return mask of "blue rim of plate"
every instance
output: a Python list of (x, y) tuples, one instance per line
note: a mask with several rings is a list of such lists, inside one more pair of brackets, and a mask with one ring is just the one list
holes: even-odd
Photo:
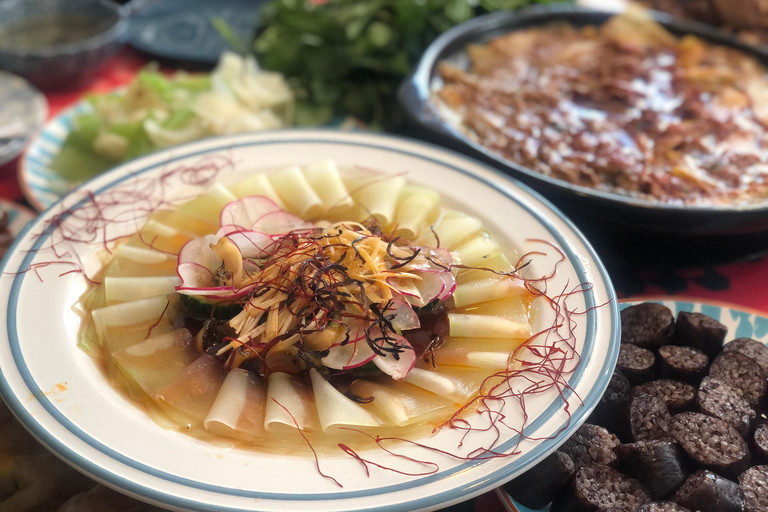
[(35, 209), (42, 212), (57, 202), (76, 186), (53, 171), (50, 166), (52, 162), (64, 143), (76, 116), (91, 111), (88, 102), (81, 101), (64, 110), (58, 115), (46, 123), (38, 133), (31, 138), (19, 161), (18, 179), (25, 197)]
[[(675, 316), (681, 311), (702, 313), (722, 322), (724, 314), (730, 313), (730, 321), (738, 323), (735, 331), (728, 333), (727, 339), (744, 338), (752, 338), (768, 344), (768, 312), (756, 310), (723, 301), (681, 296), (639, 296), (620, 300), (618, 306), (621, 311), (634, 304), (649, 302), (662, 304), (670, 308)], [(547, 512), (549, 508), (543, 509), (531, 509), (516, 502), (501, 486), (497, 491), (498, 496), (504, 505), (520, 512)]]
[[(618, 356), (619, 323), (618, 302), (606, 269), (589, 243), (573, 224), (548, 201), (530, 188), (497, 170), (464, 156), (437, 146), (397, 136), (364, 134), (361, 141), (343, 140), (357, 136), (345, 132), (344, 139), (333, 136), (335, 130), (292, 130), (297, 135), (288, 139), (225, 143), (219, 146), (193, 152), (183, 152), (184, 145), (175, 147), (173, 158), (142, 167), (142, 159), (157, 158), (157, 153), (131, 162), (134, 170), (113, 180), (92, 192), (97, 196), (120, 183), (177, 160), (242, 147), (276, 144), (319, 143), (362, 147), (393, 152), (432, 162), (479, 181), (505, 196), (530, 214), (548, 231), (563, 250), (582, 282), (586, 281), (586, 271), (579, 257), (571, 251), (558, 231), (535, 210), (529, 208), (499, 185), (498, 181), (522, 190), (541, 203), (570, 228), (576, 239), (583, 244), (604, 284), (608, 295), (611, 321), (610, 344), (594, 386), (582, 400), (582, 405), (556, 430), (560, 432), (556, 438), (545, 440), (513, 463), (448, 492), (389, 506), (365, 508), (372, 511), (409, 511), (418, 508), (436, 507), (451, 502), (456, 502), (478, 493), (476, 489), (501, 483), (557, 448), (581, 424), (596, 405), (607, 386)], [(467, 462), (437, 474), (382, 488), (337, 493), (317, 494), (272, 493), (255, 491), (242, 491), (178, 477), (141, 464), (111, 449), (89, 436), (58, 411), (33, 378), (22, 356), (16, 326), (18, 313), (16, 299), (27, 273), (15, 275), (8, 302), (8, 319), (7, 332), (15, 365), (27, 387), (39, 401), (45, 410), (73, 435), (102, 454), (130, 468), (174, 484), (180, 484), (207, 492), (268, 500), (305, 501), (356, 499), (405, 490), (445, 479), (479, 465), (485, 461)], [(63, 444), (36, 422), (13, 393), (5, 377), (0, 374), (0, 391), (19, 420), (42, 442), (57, 455), (93, 477), (131, 493), (172, 506), (200, 512), (241, 512), (252, 510), (217, 506), (211, 507), (138, 484), (97, 465)], [(587, 322), (584, 350), (590, 355), (583, 359), (569, 380), (573, 388), (577, 386), (591, 358), (591, 349), (597, 334), (594, 292), (590, 289), (584, 292)], [(468, 170), (417, 152), (419, 145), (491, 172), (498, 180), (488, 180)], [(562, 398), (553, 403), (535, 420), (526, 427), (527, 433), (533, 432), (560, 410)], [(51, 233), (47, 231), (38, 237), (19, 268), (28, 264)], [(21, 239), (38, 223), (30, 223), (18, 238), (9, 252), (14, 252)], [(518, 439), (514, 436), (495, 449), (505, 451), (513, 446)], [(86, 202), (87, 198), (74, 205), (62, 216), (62, 221)], [(411, 145), (413, 150), (390, 147), (392, 142)], [(233, 140), (243, 136), (222, 136), (206, 140)], [(259, 132), (262, 137), (289, 131)], [(372, 138), (382, 139), (380, 143), (365, 141)], [(113, 170), (91, 180), (103, 179)], [(5, 271), (6, 259), (0, 271)], [(87, 188), (90, 181), (80, 187)]]

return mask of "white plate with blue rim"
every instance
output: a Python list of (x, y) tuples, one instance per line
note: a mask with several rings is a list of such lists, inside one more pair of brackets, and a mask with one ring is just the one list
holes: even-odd
[[(620, 311), (631, 305), (646, 302), (660, 303), (670, 309), (675, 317), (680, 312), (695, 312), (704, 314), (724, 324), (729, 329), (725, 342), (738, 338), (752, 338), (768, 345), (768, 312), (759, 311), (722, 301), (711, 300), (687, 297), (661, 297), (649, 296), (622, 300), (619, 305)], [(495, 491), (508, 512), (545, 512), (549, 509), (534, 510), (518, 503), (501, 487)]]
[[(605, 269), (587, 241), (546, 200), (502, 173), (445, 149), (405, 139), (381, 135), (317, 130), (292, 130), (238, 135), (204, 140), (149, 155), (123, 165), (84, 184), (28, 226), (5, 261), (0, 284), (0, 323), (8, 326), (0, 338), (0, 390), (17, 417), (46, 446), (68, 463), (99, 481), (132, 496), (175, 510), (238, 512), (253, 511), (432, 510), (469, 499), (508, 481), (557, 448), (589, 415), (608, 384), (618, 354), (619, 338), (618, 304)], [(137, 228), (100, 221), (138, 212), (145, 197), (170, 203), (202, 193), (215, 179), (227, 184), (255, 170), (305, 164), (332, 158), (342, 167), (365, 166), (389, 173), (404, 173), (409, 181), (438, 190), (445, 205), (476, 215), (503, 245), (516, 247), (520, 253), (544, 250), (529, 271), (556, 270), (548, 288), (568, 307), (559, 309), (575, 322), (559, 322), (553, 310), (539, 308), (533, 329), (567, 326), (562, 335), (579, 356), (562, 376), (568, 384), (559, 392), (553, 388), (526, 400), (527, 421), (513, 404), (503, 403), (510, 427), (501, 428), (498, 439), (493, 431), (476, 432), (462, 444), (462, 430), (446, 428), (414, 441), (427, 447), (402, 442), (394, 448), (401, 456), (435, 461), (435, 471), (416, 477), (370, 465), (370, 477), (358, 460), (345, 453), (321, 455), (319, 462), (322, 472), (338, 479), (340, 486), (321, 475), (310, 452), (286, 455), (225, 447), (162, 428), (110, 386), (97, 363), (76, 347), (79, 318), (70, 308), (88, 285), (81, 269), (90, 274), (98, 266), (95, 255), (106, 239), (128, 234)], [(394, 457), (374, 448), (357, 452), (365, 458), (393, 470), (409, 459)], [(495, 457), (470, 457), (469, 452), (481, 446), (493, 446)], [(474, 428), (478, 416), (467, 419)], [(524, 438), (515, 433), (524, 426)]]

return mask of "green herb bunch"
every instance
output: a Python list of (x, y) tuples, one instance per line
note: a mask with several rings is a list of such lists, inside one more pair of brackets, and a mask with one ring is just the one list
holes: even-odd
[(334, 115), (353, 116), (376, 127), (390, 129), (400, 124), (403, 116), (397, 106), (395, 97), (397, 85), (410, 71), (428, 45), (442, 32), (479, 14), (496, 10), (518, 8), (540, 0), (274, 0), (262, 10), (262, 27), (254, 43), (258, 60), (264, 68), (281, 72), (288, 77), (297, 94), (296, 122), (300, 125), (317, 125), (327, 123)]

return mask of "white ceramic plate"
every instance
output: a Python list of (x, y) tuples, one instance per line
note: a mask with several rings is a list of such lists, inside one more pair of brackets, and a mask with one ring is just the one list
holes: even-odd
[[(249, 134), (206, 140), (140, 158), (90, 181), (46, 212), (19, 237), (0, 279), (0, 321), (8, 326), (0, 341), (0, 385), (7, 402), (25, 426), (55, 453), (90, 476), (133, 496), (176, 510), (235, 512), (264, 511), (429, 510), (469, 499), (510, 479), (555, 449), (587, 416), (606, 388), (618, 353), (618, 306), (605, 270), (587, 242), (548, 203), (512, 179), (464, 157), (422, 143), (379, 135), (325, 131), (285, 131)], [(235, 181), (254, 169), (306, 164), (325, 158), (335, 159), (341, 167), (361, 165), (392, 173), (405, 173), (410, 181), (435, 188), (445, 204), (478, 216), (503, 245), (515, 246), (522, 252), (543, 247), (533, 239), (546, 240), (562, 249), (564, 259), (551, 283), (552, 294), (590, 282), (583, 292), (570, 296), (568, 306), (581, 312), (572, 328), (581, 363), (567, 378), (575, 393), (565, 391), (571, 417), (555, 390), (529, 401), (526, 440), (505, 429), (495, 449), (511, 456), (469, 461), (443, 456), (410, 445), (397, 446), (397, 453), (438, 463), (439, 471), (415, 478), (373, 467), (369, 478), (358, 461), (342, 453), (320, 457), (320, 468), (343, 484), (341, 488), (319, 474), (309, 451), (306, 456), (269, 455), (219, 447), (161, 428), (109, 386), (96, 364), (76, 347), (79, 318), (70, 308), (87, 285), (80, 268), (93, 273), (96, 253), (104, 240), (136, 230), (134, 224), (105, 227), (98, 219), (133, 215), (147, 204), (139, 196), (173, 201), (203, 192), (212, 180)], [(475, 435), (459, 449), (461, 431), (445, 429), (421, 443), (462, 454), (493, 441), (493, 431)], [(374, 449), (362, 452), (363, 457), (408, 471), (403, 462)], [(555, 319), (542, 312), (533, 328), (550, 327)], [(91, 243), (69, 242), (62, 237), (64, 230)], [(536, 266), (553, 268), (554, 258), (538, 258)], [(96, 197), (101, 208), (94, 208), (91, 197)], [(512, 410), (508, 422), (518, 419)]]
[[(741, 306), (724, 302), (683, 297), (644, 297), (628, 300), (623, 300), (618, 308), (623, 309), (631, 305), (646, 302), (656, 302), (669, 308), (675, 316), (681, 311), (701, 313), (707, 315), (724, 324), (728, 329), (727, 341), (737, 338), (751, 338), (768, 344), (768, 313), (754, 310), (749, 310)], [(496, 493), (508, 512), (546, 512), (549, 508), (537, 510), (531, 509), (518, 503), (502, 488), (497, 488)]]

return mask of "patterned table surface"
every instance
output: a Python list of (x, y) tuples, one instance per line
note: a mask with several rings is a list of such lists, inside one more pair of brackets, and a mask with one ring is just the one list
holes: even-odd
[[(768, 255), (744, 261), (715, 266), (684, 268), (666, 268), (636, 272), (623, 270), (615, 272), (611, 275), (620, 297), (655, 296), (682, 296), (727, 302), (758, 311), (768, 312)], [(87, 93), (108, 91), (127, 84), (148, 61), (136, 52), (127, 48), (103, 67), (86, 88), (82, 89), (46, 94), (49, 105), (49, 117), (55, 116), (65, 108), (80, 100)], [(18, 158), (0, 167), (0, 197), (26, 204), (17, 180)], [(475, 499), (444, 509), (451, 512), (493, 512), (506, 510), (494, 492), (489, 492)]]

